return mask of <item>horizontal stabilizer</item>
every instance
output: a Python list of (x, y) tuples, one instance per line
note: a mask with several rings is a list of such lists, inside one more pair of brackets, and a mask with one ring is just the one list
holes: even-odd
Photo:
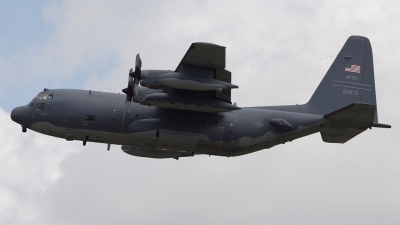
[(344, 143), (348, 141), (359, 134), (366, 130), (367, 129), (347, 128), (332, 128), (334, 129), (324, 130), (326, 131), (321, 131), (321, 136), (324, 142), (331, 143)]
[(382, 128), (391, 128), (391, 125), (379, 123), (375, 123), (371, 126), (373, 127)]
[(361, 103), (354, 103), (347, 106), (326, 115), (325, 114), (325, 118), (333, 121), (333, 126), (355, 127), (356, 126), (361, 127), (368, 128), (372, 126), (376, 109), (376, 105), (373, 105)]
[(321, 134), (323, 141), (331, 143), (344, 143), (366, 130), (367, 128), (371, 128), (373, 125), (374, 117), (376, 109), (375, 105), (364, 104), (360, 103), (354, 103), (350, 105), (336, 111), (325, 116), (325, 118), (329, 120), (331, 125), (331, 128), (327, 130), (321, 131)]

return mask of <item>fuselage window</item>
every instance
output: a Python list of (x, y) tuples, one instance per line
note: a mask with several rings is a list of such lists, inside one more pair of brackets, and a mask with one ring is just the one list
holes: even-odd
[(37, 107), (36, 110), (44, 110), (45, 108), (45, 103), (37, 103)]

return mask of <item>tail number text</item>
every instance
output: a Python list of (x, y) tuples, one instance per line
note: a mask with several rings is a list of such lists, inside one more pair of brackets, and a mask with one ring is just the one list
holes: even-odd
[(343, 94), (352, 95), (359, 95), (359, 92), (354, 90), (344, 89), (343, 90)]

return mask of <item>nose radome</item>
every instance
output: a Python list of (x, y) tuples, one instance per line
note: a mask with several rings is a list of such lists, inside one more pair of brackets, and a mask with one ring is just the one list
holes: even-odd
[(27, 106), (21, 106), (12, 110), (11, 115), (11, 119), (17, 123), (21, 124), (21, 125), (25, 126), (29, 125), (28, 123), (31, 115), (31, 111), (29, 107)]

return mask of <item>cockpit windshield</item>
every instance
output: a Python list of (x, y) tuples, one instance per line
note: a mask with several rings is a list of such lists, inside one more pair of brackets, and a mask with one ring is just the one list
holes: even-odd
[(42, 92), (38, 94), (34, 99), (53, 99), (53, 93), (49, 92)]

